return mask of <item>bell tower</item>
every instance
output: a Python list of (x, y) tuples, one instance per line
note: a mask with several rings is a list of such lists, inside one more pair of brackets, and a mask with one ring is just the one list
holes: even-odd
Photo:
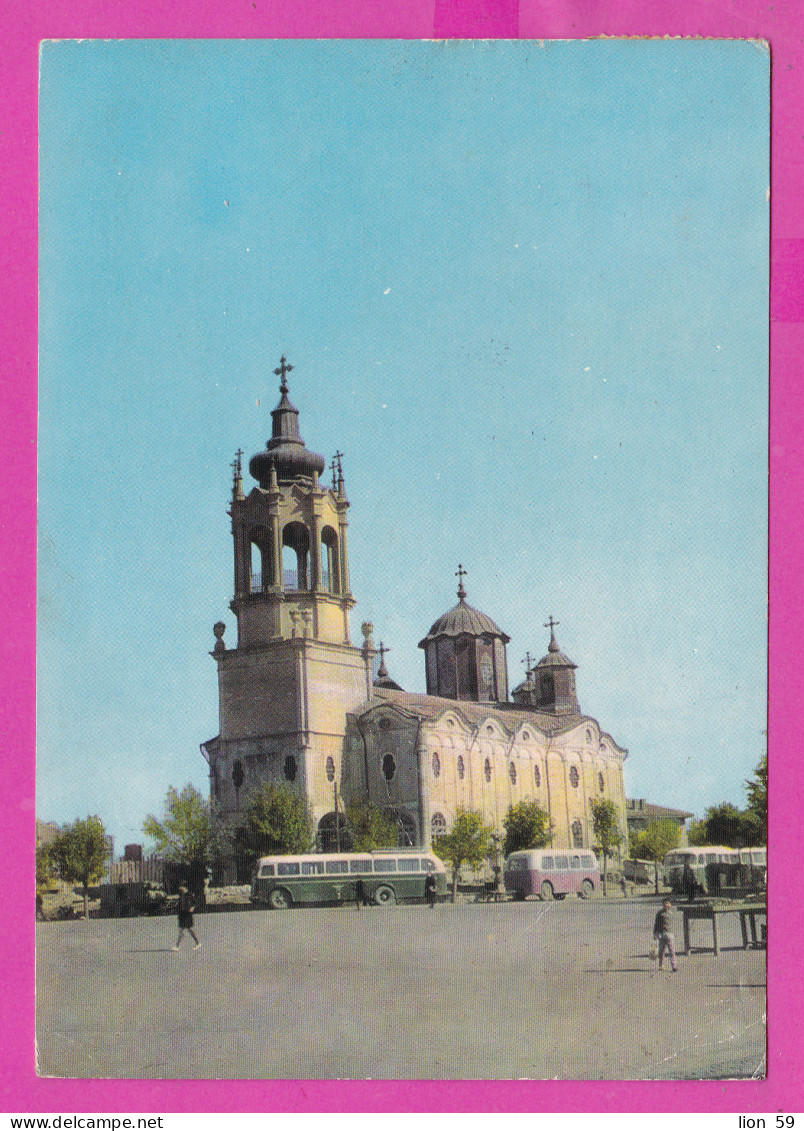
[(325, 458), (307, 449), (299, 431), (298, 409), (290, 402), (287, 376), (293, 369), (283, 356), (275, 374), (281, 377), (280, 402), (272, 412), (272, 435), (265, 449), (251, 457), (248, 470), (258, 483), (247, 496), (243, 493), (241, 451), (235, 456), (231, 511), (234, 546), (234, 596), (230, 607), (237, 617), (240, 648), (300, 637), (341, 644), (350, 644), (348, 612), (355, 602), (350, 591), (347, 540), (347, 512), (349, 505), (345, 492), (340, 451), (332, 461), (333, 487), (323, 487), (319, 478), (325, 467)]
[(257, 483), (245, 493), (241, 450), (234, 459), (230, 512), (234, 552), (234, 594), (230, 606), (237, 619), (237, 640), (234, 646), (225, 640), (226, 624), (217, 622), (212, 653), (218, 669), (220, 734), (201, 747), (209, 764), (211, 795), (235, 841), (233, 865), (242, 882), (248, 879), (249, 858), (242, 848), (249, 794), (264, 781), (280, 783), (303, 794), (310, 805), (316, 833), (340, 819), (337, 815), (346, 715), (371, 694), (370, 672), (374, 647), (356, 648), (350, 642), (349, 613), (355, 602), (350, 589), (347, 541), (347, 501), (340, 451), (332, 460), (332, 486), (321, 484), (325, 458), (307, 449), (299, 431), (298, 410), (289, 399), (288, 375), (293, 369), (283, 356), (275, 373), (280, 379), (280, 402), (272, 412), (272, 434), (265, 447), (249, 460), (249, 472)]

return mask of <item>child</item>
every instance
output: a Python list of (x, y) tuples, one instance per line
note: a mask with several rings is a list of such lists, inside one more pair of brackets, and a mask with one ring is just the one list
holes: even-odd
[(201, 944), (193, 929), (193, 914), (194, 908), (190, 894), (185, 886), (179, 886), (178, 925), (179, 929), (177, 943), (172, 949), (178, 951), (185, 930), (187, 930), (194, 941), (194, 949), (199, 949)]
[(671, 932), (671, 902), (670, 898), (665, 898), (661, 909), (657, 912), (654, 923), (653, 936), (658, 942), (658, 968), (662, 970), (662, 963), (665, 949), (667, 949), (670, 959), (672, 972), (676, 972), (677, 968), (673, 934)]

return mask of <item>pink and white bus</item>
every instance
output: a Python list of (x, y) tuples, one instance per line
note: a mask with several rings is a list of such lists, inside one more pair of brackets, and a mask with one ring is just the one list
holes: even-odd
[(518, 850), (506, 858), (504, 876), (506, 889), (517, 899), (522, 900), (531, 895), (538, 895), (542, 900), (563, 899), (570, 893), (575, 893), (585, 899), (590, 898), (599, 887), (601, 880), (597, 859), (589, 850), (549, 849)]

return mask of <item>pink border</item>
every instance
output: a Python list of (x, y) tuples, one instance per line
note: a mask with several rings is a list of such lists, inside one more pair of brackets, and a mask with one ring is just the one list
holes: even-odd
[(773, 76), (773, 282), (772, 292), (770, 724), (773, 857), (799, 824), (804, 802), (798, 745), (792, 739), (801, 689), (802, 652), (801, 545), (802, 462), (798, 457), (802, 395), (797, 369), (804, 336), (804, 190), (803, 97), (799, 75), (804, 56), (804, 10), (793, 0), (483, 0), (334, 0), (184, 1), (181, 5), (142, 0), (110, 5), (107, 0), (5, 0), (2, 69), (3, 238), (0, 278), (4, 308), (2, 406), (7, 440), (0, 461), (4, 505), (0, 527), (0, 580), (13, 605), (2, 635), (5, 799), (2, 941), (4, 989), (0, 1006), (5, 1048), (0, 1055), (4, 1112), (336, 1111), (741, 1111), (753, 1113), (804, 1111), (797, 1046), (802, 962), (798, 914), (785, 905), (797, 888), (772, 891), (772, 970), (769, 990), (770, 1056), (768, 1080), (727, 1083), (529, 1083), (283, 1082), (66, 1081), (37, 1079), (33, 1064), (33, 825), (36, 367), (37, 293), (37, 47), (41, 38), (78, 37), (390, 37), (395, 38), (470, 37), (577, 38), (598, 35), (757, 37), (771, 41)]

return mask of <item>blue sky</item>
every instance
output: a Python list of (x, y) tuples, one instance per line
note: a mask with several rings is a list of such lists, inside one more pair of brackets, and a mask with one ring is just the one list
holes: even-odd
[(742, 784), (764, 753), (766, 699), (768, 54), (740, 41), (447, 42), (145, 41), (45, 43), (41, 69), (38, 816), (60, 822), (97, 811), (121, 845), (140, 840), (145, 813), (160, 812), (168, 785), (208, 787), (198, 744), (218, 732), (212, 623), (223, 618), (233, 644), (230, 463), (238, 446), (250, 457), (269, 437), (280, 353), (295, 366), (289, 382), (307, 446), (329, 458), (342, 449), (349, 497), (353, 640), (365, 618), (388, 646), (388, 669), (406, 689), (425, 690), (420, 638), (455, 599), (457, 565), (464, 563), (469, 600), (508, 632), (511, 685), (521, 678), (524, 654), (543, 655), (552, 613), (561, 647), (576, 661), (580, 704), (627, 749), (627, 792), (698, 813), (723, 799), (744, 803)]

